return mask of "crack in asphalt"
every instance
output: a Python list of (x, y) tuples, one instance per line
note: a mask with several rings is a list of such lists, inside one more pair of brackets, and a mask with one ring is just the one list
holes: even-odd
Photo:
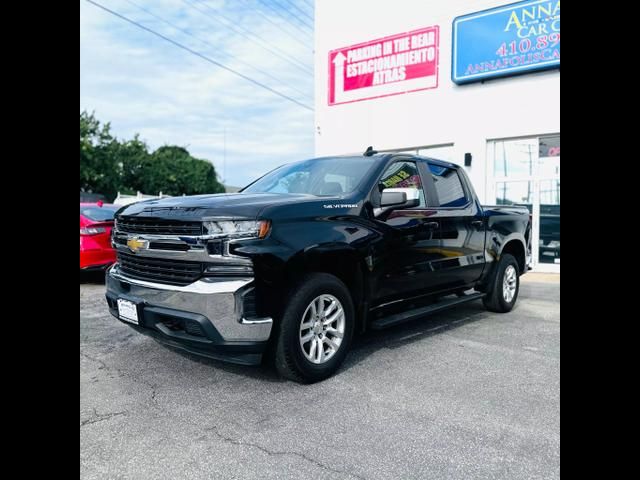
[[(148, 362), (130, 362), (130, 354), (138, 347), (117, 331), (113, 334), (98, 321), (96, 327), (81, 333), (81, 388), (87, 388), (81, 395), (81, 434), (87, 456), (81, 458), (81, 471), (100, 472), (102, 466), (94, 453), (98, 447), (106, 452), (119, 452), (122, 446), (111, 439), (113, 432), (123, 436), (124, 446), (139, 444), (140, 439), (153, 441), (159, 451), (179, 439), (198, 443), (185, 454), (205, 451), (215, 459), (225, 454), (235, 461), (228, 467), (237, 469), (235, 462), (247, 468), (266, 463), (274, 465), (273, 476), (283, 471), (299, 477), (303, 469), (320, 475), (319, 469), (336, 478), (364, 480), (376, 475), (375, 467), (354, 460), (370, 442), (385, 457), (379, 459), (383, 469), (394, 468), (395, 476), (412, 475), (441, 477), (467, 467), (468, 452), (458, 449), (456, 439), (468, 442), (483, 441), (481, 448), (497, 450), (509, 465), (487, 474), (527, 478), (547, 467), (556, 469), (557, 434), (553, 423), (533, 424), (538, 417), (524, 415), (522, 421), (512, 423), (510, 415), (530, 405), (522, 391), (533, 388), (537, 397), (547, 401), (548, 384), (546, 364), (513, 384), (517, 388), (514, 409), (502, 412), (488, 408), (479, 416), (474, 408), (467, 411), (466, 396), (457, 406), (461, 408), (442, 421), (432, 422), (428, 404), (411, 403), (405, 409), (394, 411), (382, 420), (382, 427), (393, 427), (415, 421), (434, 426), (435, 432), (443, 431), (446, 444), (442, 443), (419, 443), (415, 452), (407, 446), (406, 455), (423, 460), (424, 445), (434, 448), (435, 452), (428, 462), (403, 473), (403, 465), (384, 455), (386, 439), (371, 438), (350, 446), (349, 435), (337, 445), (328, 445), (314, 434), (301, 442), (297, 440), (298, 426), (292, 424), (287, 408), (292, 393), (288, 383), (269, 383), (259, 380), (260, 395), (279, 393), (267, 403), (257, 403), (252, 395), (246, 396), (248, 385), (253, 386), (252, 374), (237, 381), (225, 374), (201, 377), (198, 373), (190, 384), (173, 376), (176, 369), (162, 363), (153, 366)], [(476, 326), (472, 315), (455, 316), (397, 330), (389, 339), (375, 336), (354, 349), (355, 359), (346, 367), (357, 366), (369, 353), (422, 341), (435, 333), (446, 349), (447, 357), (435, 356), (441, 362), (443, 375), (453, 367), (473, 365), (477, 356), (464, 350), (496, 344), (520, 354), (513, 359), (534, 360), (549, 348), (545, 335), (556, 332), (549, 318), (556, 312), (537, 311), (538, 303), (531, 307), (525, 302), (520, 311), (522, 317), (540, 323), (536, 338), (511, 337), (512, 330), (499, 331), (500, 342)], [(368, 425), (360, 425), (363, 412), (372, 417), (384, 415), (382, 402), (365, 403), (354, 417), (346, 419), (346, 427), (354, 429), (352, 435), (366, 435), (372, 431)], [(329, 394), (346, 396), (359, 395), (361, 384), (347, 384), (355, 375), (349, 371)], [(212, 474), (207, 464), (196, 459), (188, 462), (182, 470), (193, 469), (193, 476), (207, 478)], [(118, 465), (116, 455), (108, 459), (108, 473), (127, 475), (135, 472), (130, 465)], [(481, 399), (494, 399), (490, 384), (482, 382)], [(213, 404), (208, 399), (209, 390), (228, 389)], [(410, 383), (401, 394), (407, 396), (423, 385)], [(345, 452), (335, 459), (325, 455), (337, 446)], [(487, 324), (502, 326), (509, 322), (487, 317)], [(282, 432), (293, 435), (283, 444), (276, 440)], [(284, 409), (274, 412), (270, 403), (281, 401)], [(398, 356), (383, 358), (382, 370)], [(408, 427), (418, 435), (425, 433), (424, 427)], [(505, 354), (504, 350), (485, 347), (486, 352)], [(364, 379), (365, 387), (377, 377), (373, 375)], [(103, 427), (85, 428), (98, 422), (105, 422)], [(487, 366), (493, 366), (492, 356), (487, 358)], [(520, 370), (514, 369), (514, 378), (518, 380)], [(101, 386), (93, 386), (93, 379), (101, 382)], [(478, 468), (491, 468), (480, 464), (471, 464)], [(163, 431), (146, 428), (149, 424)], [(402, 444), (387, 447), (402, 449)], [(473, 369), (471, 374), (486, 372)], [(542, 454), (533, 456), (538, 448)], [(497, 388), (512, 387), (511, 383)], [(236, 409), (239, 397), (243, 400)], [(486, 425), (488, 434), (481, 430)]]
[(103, 361), (97, 358), (91, 356), (83, 352), (80, 352), (80, 355), (89, 360), (100, 364), (102, 368), (107, 369), (105, 370), (110, 370), (110, 367)]
[(294, 451), (276, 451), (270, 450), (259, 444), (236, 439), (220, 433), (217, 426), (205, 428), (206, 431), (212, 431), (217, 437), (230, 444), (240, 446), (247, 446), (256, 448), (270, 456), (289, 455), (304, 459), (322, 469), (331, 472), (346, 475), (362, 480), (366, 480), (366, 478), (357, 474), (350, 472), (333, 468), (320, 462), (313, 458), (306, 455), (306, 454)]
[(151, 400), (153, 404), (154, 408), (155, 408), (161, 411), (166, 412), (165, 410), (161, 408), (156, 397), (158, 392), (157, 389), (158, 385), (156, 384), (151, 384), (147, 383), (144, 381), (141, 382), (151, 388)]
[[(366, 480), (365, 477), (346, 471), (341, 470), (330, 467), (303, 453), (292, 451), (272, 451), (258, 444), (237, 439), (224, 435), (215, 427), (204, 428), (207, 431), (212, 431), (217, 437), (226, 442), (235, 445), (253, 447), (271, 456), (284, 455), (288, 455), (295, 456), (313, 464), (320, 468), (333, 473), (347, 475), (360, 480)], [(104, 414), (98, 414), (94, 408), (94, 417), (86, 420), (81, 423), (81, 427), (90, 424), (106, 420), (118, 415), (129, 415), (127, 411)], [(151, 388), (151, 400), (155, 408), (162, 412), (168, 413), (159, 404), (157, 398), (157, 384), (152, 384), (141, 379), (140, 382)], [(80, 353), (86, 358), (100, 364), (106, 371), (115, 370), (123, 375), (131, 378), (131, 375), (123, 372), (115, 367), (110, 367), (103, 361), (85, 354)], [(202, 425), (191, 421), (186, 421), (197, 428), (202, 428)]]
[[(329, 472), (345, 475), (361, 480), (367, 480), (358, 474), (333, 468), (320, 462), (317, 460), (302, 453), (294, 451), (276, 451), (270, 450), (258, 444), (237, 439), (224, 435), (218, 431), (217, 426), (205, 428), (206, 431), (213, 431), (216, 436), (222, 440), (233, 445), (244, 446), (255, 448), (271, 456), (291, 455), (302, 459), (320, 468)], [(160, 405), (157, 398), (158, 390), (158, 385), (149, 382), (143, 379), (137, 379), (130, 373), (109, 365), (101, 359), (94, 357), (81, 351), (81, 356), (100, 365), (100, 369), (108, 371), (114, 371), (125, 377), (128, 377), (149, 387), (151, 390), (150, 400), (154, 407), (161, 412), (168, 413)], [(107, 420), (119, 415), (128, 415), (128, 411), (100, 414), (93, 408), (94, 416), (81, 422), (81, 427), (91, 424)], [(200, 429), (203, 425), (190, 421), (186, 421)]]
[(108, 420), (116, 416), (123, 415), (128, 415), (129, 411), (116, 412), (112, 412), (104, 414), (98, 414), (95, 408), (93, 410), (93, 417), (90, 418), (83, 421), (81, 421), (80, 428), (86, 425), (97, 423), (103, 421)]
[(163, 412), (159, 405), (156, 397), (158, 392), (157, 389), (158, 385), (154, 383), (149, 382), (143, 379), (137, 378), (131, 373), (120, 369), (114, 366), (110, 366), (100, 359), (89, 355), (83, 352), (80, 352), (80, 355), (89, 360), (99, 364), (101, 369), (108, 371), (113, 371), (117, 372), (120, 376), (127, 377), (133, 380), (145, 385), (151, 389), (151, 397), (150, 397), (153, 407)]

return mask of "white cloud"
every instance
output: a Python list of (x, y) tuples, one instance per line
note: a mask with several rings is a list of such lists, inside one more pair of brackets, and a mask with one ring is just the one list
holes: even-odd
[[(82, 109), (93, 111), (102, 122), (111, 122), (113, 132), (120, 138), (130, 138), (137, 132), (153, 149), (165, 144), (186, 145), (194, 156), (211, 160), (222, 177), (223, 170), (223, 132), (226, 128), (226, 179), (229, 184), (242, 185), (280, 164), (313, 155), (313, 113), (225, 71), (86, 2), (80, 1), (81, 75), (80, 104)], [(214, 49), (172, 28), (123, 0), (97, 0), (109, 8), (118, 12), (250, 76), (311, 106), (313, 102), (313, 76), (303, 74), (297, 68), (222, 27), (214, 28), (214, 22), (181, 0), (134, 0), (146, 9), (213, 45)], [(239, 25), (269, 40), (271, 48), (277, 47), (308, 65), (312, 64), (312, 40), (306, 46), (296, 42), (243, 2), (218, 2), (205, 3), (213, 8), (222, 8), (224, 15), (236, 19)], [(285, 83), (279, 84), (246, 67), (237, 59), (269, 72)], [(307, 93), (306, 98), (283, 85), (289, 84)], [(271, 21), (280, 24), (278, 17), (272, 15)], [(206, 11), (201, 3), (195, 5)]]

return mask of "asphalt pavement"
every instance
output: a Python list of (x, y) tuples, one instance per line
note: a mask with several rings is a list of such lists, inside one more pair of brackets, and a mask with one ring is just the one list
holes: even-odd
[(334, 377), (314, 385), (301, 385), (280, 379), (272, 368), (234, 366), (171, 350), (121, 324), (109, 314), (104, 297), (105, 288), (100, 276), (80, 278), (80, 466), (82, 479), (262, 479), (270, 478), (359, 479), (542, 479), (559, 478), (560, 285), (555, 277), (540, 277), (524, 275), (517, 307), (509, 314), (487, 313), (479, 301), (384, 331), (372, 332), (357, 340), (343, 367)]

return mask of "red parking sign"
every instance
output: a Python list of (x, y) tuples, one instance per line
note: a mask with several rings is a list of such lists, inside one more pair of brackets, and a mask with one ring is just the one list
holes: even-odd
[(328, 104), (333, 105), (434, 88), (438, 87), (439, 26), (428, 27), (330, 51), (329, 53)]

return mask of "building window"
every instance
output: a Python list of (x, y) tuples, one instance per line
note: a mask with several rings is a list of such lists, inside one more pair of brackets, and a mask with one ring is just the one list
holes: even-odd
[(527, 177), (533, 175), (538, 151), (538, 142), (536, 138), (531, 139), (523, 139), (495, 142), (494, 173), (494, 177)]
[(549, 264), (559, 265), (560, 261), (560, 134), (554, 134), (539, 137), (490, 141), (488, 151), (489, 161), (493, 161), (493, 178), (489, 180), (498, 205), (522, 205), (528, 207), (532, 217), (532, 253), (535, 267), (549, 268)]
[(496, 182), (496, 201), (497, 205), (521, 205), (526, 206), (532, 212), (533, 196), (533, 182), (529, 181), (509, 181), (505, 182)]
[(552, 135), (548, 136), (540, 137), (539, 142), (539, 157), (560, 157), (560, 135)]

